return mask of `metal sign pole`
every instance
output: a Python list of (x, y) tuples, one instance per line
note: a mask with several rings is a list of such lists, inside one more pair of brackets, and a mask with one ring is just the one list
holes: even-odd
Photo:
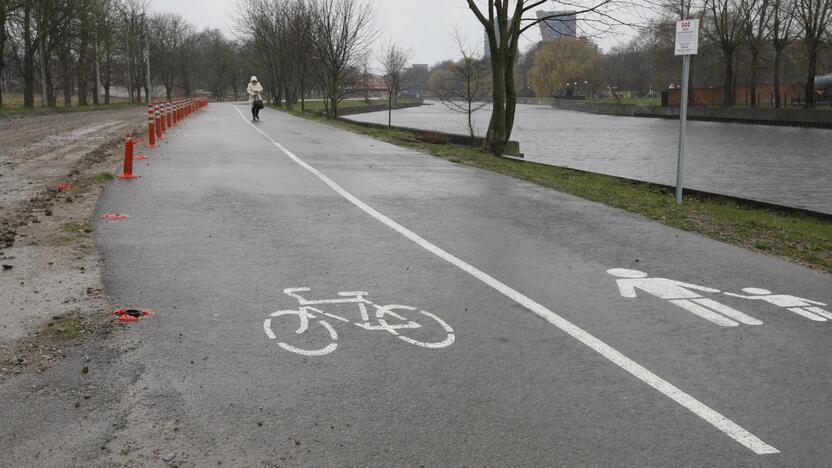
[(676, 195), (677, 204), (681, 204), (683, 200), (683, 182), (684, 156), (687, 133), (687, 120), (688, 98), (689, 79), (690, 67), (690, 55), (683, 55), (683, 80), (681, 92), (680, 113), (680, 129), (677, 168)]
[(676, 196), (677, 203), (681, 204), (683, 200), (683, 188), (684, 154), (686, 144), (687, 130), (688, 95), (690, 68), (690, 56), (698, 54), (699, 19), (683, 19), (676, 22), (676, 34), (674, 55), (683, 57), (683, 76), (680, 103), (680, 130), (677, 167)]

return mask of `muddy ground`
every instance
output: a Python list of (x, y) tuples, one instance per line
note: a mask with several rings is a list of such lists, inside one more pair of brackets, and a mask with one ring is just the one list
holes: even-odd
[[(118, 320), (112, 313), (120, 306), (102, 292), (102, 260), (95, 246), (93, 218), (101, 191), (106, 184), (127, 184), (136, 182), (115, 180), (123, 160), (124, 135), (129, 132), (144, 136), (145, 115), (142, 108), (27, 117), (0, 121), (0, 414), (0, 466), (32, 467), (97, 466), (188, 466), (186, 451), (190, 443), (178, 432), (179, 422), (152, 402), (137, 399), (137, 394), (148, 390), (148, 383), (142, 381), (142, 367), (121, 360), (137, 348), (141, 341), (129, 333), (130, 324)], [(140, 143), (136, 154), (147, 152)], [(135, 161), (138, 168), (150, 161)]]
[(102, 187), (115, 176), (123, 155), (123, 140), (127, 132), (140, 133), (145, 121), (142, 107), (121, 110), (14, 117), (0, 120), (0, 382), (22, 374), (44, 372), (51, 364), (66, 357), (68, 349), (78, 345), (91, 335), (111, 333), (113, 304), (101, 292), (101, 260), (94, 245), (91, 219)]

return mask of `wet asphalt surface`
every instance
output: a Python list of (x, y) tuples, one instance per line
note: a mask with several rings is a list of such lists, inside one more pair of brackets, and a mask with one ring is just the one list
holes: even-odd
[[(109, 185), (99, 205), (99, 213), (126, 212), (128, 221), (97, 223), (98, 243), (105, 257), (105, 291), (126, 305), (155, 309), (156, 315), (131, 326), (139, 345), (118, 360), (121, 367), (141, 370), (136, 400), (152, 399), (157, 411), (178, 422), (178, 436), (187, 446), (177, 460), (238, 466), (820, 466), (832, 459), (832, 359), (832, 322), (812, 322), (768, 303), (702, 293), (765, 322), (759, 326), (720, 327), (656, 297), (622, 298), (608, 268), (632, 268), (662, 277), (733, 292), (754, 286), (828, 303), (832, 301), (832, 279), (828, 275), (670, 228), (631, 214), (503, 176), (469, 168), (273, 111), (264, 111), (255, 126), (369, 206), (575, 324), (779, 450), (779, 454), (759, 455), (514, 301), (368, 215), (280, 151), (227, 104), (214, 104), (171, 132), (165, 145), (136, 169), (142, 179)], [(271, 340), (263, 323), (275, 311), (299, 309), (298, 300), (283, 293), (293, 287), (311, 288), (306, 299), (334, 299), (338, 292), (362, 291), (377, 305), (410, 305), (417, 310), (395, 309), (424, 327), (397, 330), (412, 340), (437, 343), (449, 335), (425, 310), (452, 327), (455, 342), (443, 348), (422, 348), (381, 329), (364, 329), (356, 303), (313, 306), (351, 321), (316, 314), (306, 333), (298, 334), (299, 315), (273, 317)], [(338, 348), (323, 356), (299, 355), (278, 344), (316, 351), (334, 342)], [(318, 320), (323, 318), (337, 333), (337, 342)]]

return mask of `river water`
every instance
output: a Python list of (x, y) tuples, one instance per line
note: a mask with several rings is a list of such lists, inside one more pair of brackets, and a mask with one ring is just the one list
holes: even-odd
[[(685, 164), (684, 187), (816, 211), (832, 214), (832, 130), (709, 122), (689, 121), (688, 126), (688, 141)], [(543, 106), (519, 105), (512, 139), (519, 141), (526, 160), (675, 186), (679, 124), (676, 120), (598, 115)], [(452, 112), (439, 103), (415, 108), (394, 111), (393, 125), (467, 134), (466, 115)], [(348, 116), (353, 120), (387, 124), (387, 112)], [(490, 111), (485, 109), (475, 113), (477, 134), (483, 134), (487, 128)]]

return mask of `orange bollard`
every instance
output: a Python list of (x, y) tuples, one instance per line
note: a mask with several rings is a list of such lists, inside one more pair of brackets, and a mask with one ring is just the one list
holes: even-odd
[(159, 147), (156, 144), (156, 136), (154, 118), (152, 105), (148, 105), (148, 143), (147, 148), (154, 149)]
[(159, 102), (160, 119), (161, 121), (162, 130), (163, 134), (167, 132), (167, 128), (165, 114), (165, 106), (164, 102)]
[(172, 127), (172, 106), (170, 101), (166, 101), (166, 109), (167, 127)]
[(163, 135), (159, 112), (159, 108), (158, 103), (154, 103), (154, 115), (156, 131), (156, 136), (158, 140), (163, 139)]
[(123, 174), (117, 176), (121, 179), (135, 179), (139, 176), (133, 175), (133, 149), (134, 143), (130, 134), (127, 134), (126, 138), (125, 147), (125, 152), (123, 170)]

